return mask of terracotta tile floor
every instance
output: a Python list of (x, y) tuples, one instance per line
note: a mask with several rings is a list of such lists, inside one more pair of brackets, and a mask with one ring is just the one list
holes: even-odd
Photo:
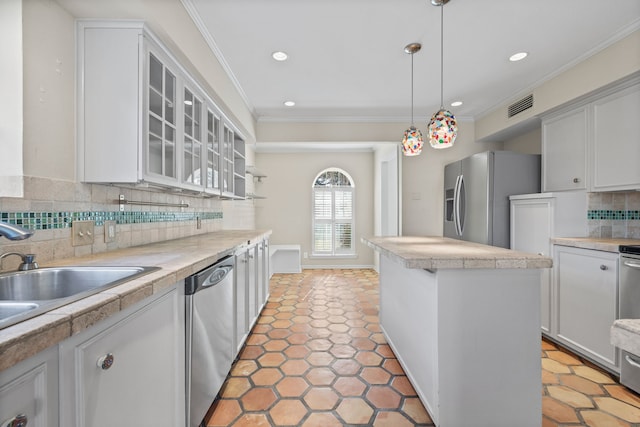
[[(327, 427), (349, 425), (388, 426), (433, 426), (432, 422), (380, 331), (378, 320), (378, 274), (371, 270), (347, 270), (305, 270), (300, 274), (275, 274), (270, 281), (271, 296), (248, 340), (210, 411), (207, 426), (271, 426), (282, 425)], [(615, 382), (610, 376), (594, 368), (550, 343), (542, 341), (542, 360), (543, 426), (640, 427), (640, 397)]]

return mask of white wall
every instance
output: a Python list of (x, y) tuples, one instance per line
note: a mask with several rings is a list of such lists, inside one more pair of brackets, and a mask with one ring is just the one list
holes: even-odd
[(75, 25), (73, 16), (53, 2), (40, 0), (23, 0), (24, 28), (23, 35), (24, 53), (24, 175), (29, 176), (74, 181), (75, 177), (75, 65)]
[(504, 149), (507, 150), (527, 154), (541, 154), (541, 148), (542, 134), (541, 127), (538, 127), (537, 129), (504, 141)]
[(0, 82), (0, 133), (0, 144), (2, 151), (0, 158), (0, 195), (12, 197), (21, 197), (23, 193), (23, 158), (22, 147), (23, 131), (22, 127), (23, 113), (22, 86), (23, 82), (22, 39), (22, 0), (2, 0), (0, 4), (0, 73), (1, 77)]
[(330, 265), (353, 266), (373, 266), (373, 252), (360, 242), (361, 237), (374, 235), (373, 216), (374, 204), (373, 200), (374, 170), (373, 152), (367, 152), (321, 152), (311, 153), (307, 152), (289, 153), (256, 153), (257, 168), (268, 176), (260, 183), (256, 183), (256, 193), (267, 198), (255, 201), (256, 209), (256, 226), (260, 229), (273, 229), (270, 244), (301, 244), (301, 252), (307, 252), (311, 257), (312, 247), (312, 236), (311, 213), (312, 204), (311, 191), (314, 180), (319, 172), (327, 168), (334, 167), (343, 169), (353, 178), (355, 185), (355, 212), (356, 218), (355, 239), (357, 259), (302, 259), (302, 264), (309, 266), (326, 266)]

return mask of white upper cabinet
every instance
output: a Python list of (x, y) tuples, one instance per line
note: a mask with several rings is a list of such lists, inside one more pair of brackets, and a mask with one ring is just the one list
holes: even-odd
[(640, 109), (640, 84), (637, 78), (622, 83), (615, 87), (606, 89), (582, 101), (571, 109), (545, 117), (542, 123), (542, 192), (573, 190), (604, 191), (636, 190), (640, 188)]
[(542, 128), (542, 191), (544, 192), (587, 189), (587, 108), (583, 107), (553, 117), (543, 121)]
[(632, 190), (640, 188), (640, 84), (605, 97), (593, 103), (593, 173), (592, 191)]
[(78, 177), (83, 182), (150, 185), (188, 190), (199, 194), (232, 198), (244, 198), (244, 154), (239, 157), (234, 150), (244, 151), (244, 140), (234, 126), (213, 102), (210, 96), (152, 33), (147, 30), (142, 22), (96, 21), (78, 21)]

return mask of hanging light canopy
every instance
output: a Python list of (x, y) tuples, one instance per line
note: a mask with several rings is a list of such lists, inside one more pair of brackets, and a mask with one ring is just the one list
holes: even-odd
[(421, 43), (411, 43), (404, 47), (404, 52), (411, 55), (411, 127), (405, 131), (402, 143), (403, 154), (406, 156), (414, 156), (420, 154), (423, 146), (423, 137), (421, 131), (415, 128), (414, 124), (413, 97), (414, 90), (413, 87), (413, 55), (421, 49)]
[(431, 118), (428, 124), (428, 130), (429, 142), (432, 148), (441, 149), (453, 146), (456, 138), (458, 129), (455, 117), (452, 113), (444, 108), (443, 95), (443, 13), (444, 6), (451, 0), (431, 0), (432, 5), (441, 7), (441, 71), (441, 87), (440, 108)]

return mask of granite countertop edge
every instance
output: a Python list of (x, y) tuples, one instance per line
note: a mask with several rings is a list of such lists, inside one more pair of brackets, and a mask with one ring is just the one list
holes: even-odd
[[(52, 346), (137, 303), (154, 294), (165, 291), (194, 273), (203, 269), (220, 259), (270, 236), (271, 230), (230, 230), (214, 232), (79, 257), (51, 262), (52, 266), (83, 265), (92, 266), (143, 266), (160, 267), (160, 269), (100, 292), (8, 327), (0, 329), (0, 371), (7, 369), (45, 349)], [(49, 266), (41, 263), (41, 267)]]
[(614, 321), (614, 323), (611, 328), (610, 337), (611, 344), (637, 356), (640, 356), (640, 319), (619, 319)]
[(551, 239), (551, 243), (557, 245), (610, 252), (615, 253), (619, 253), (619, 245), (640, 245), (640, 239), (622, 238), (604, 238), (582, 237), (557, 237)]
[(443, 269), (529, 269), (552, 268), (552, 259), (541, 255), (528, 253), (437, 236), (399, 236), (397, 237), (369, 237), (361, 239), (364, 244), (384, 255), (400, 263), (406, 268), (434, 270)]

